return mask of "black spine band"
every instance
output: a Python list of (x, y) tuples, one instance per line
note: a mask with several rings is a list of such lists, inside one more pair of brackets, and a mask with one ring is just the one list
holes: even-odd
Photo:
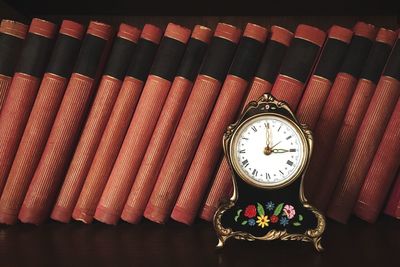
[(47, 67), (46, 72), (55, 74), (65, 78), (69, 78), (71, 74), (78, 55), (81, 43), (81, 40), (72, 37), (64, 34), (60, 34), (57, 40), (52, 53), (49, 63)]
[(107, 43), (107, 41), (94, 35), (88, 34), (84, 38), (75, 67), (74, 72), (91, 78), (95, 77), (101, 58)]
[(391, 50), (391, 46), (385, 43), (379, 42), (375, 42), (371, 50), (364, 67), (361, 74), (360, 78), (363, 78), (371, 81), (376, 84), (377, 83), (385, 65)]
[(31, 33), (28, 33), (26, 40), (19, 59), (18, 64), (16, 68), (16, 72), (20, 72), (40, 78), (43, 74), (46, 66), (48, 62), (53, 44), (53, 40), (42, 36)]
[(294, 38), (290, 46), (284, 59), (281, 67), (280, 74), (282, 74), (293, 78), (303, 83), (305, 83), (310, 73), (314, 63), (319, 51), (319, 46), (306, 40), (298, 38)]
[(8, 34), (0, 33), (0, 74), (7, 76), (13, 76), (15, 67), (17, 63), (18, 58), (21, 51), (24, 40)]
[(352, 39), (348, 49), (342, 66), (340, 72), (346, 73), (351, 75), (356, 78), (359, 78), (365, 62), (371, 48), (373, 42), (369, 39), (361, 36), (354, 35)]
[(228, 40), (218, 37), (214, 36), (211, 41), (211, 43), (206, 55), (200, 71), (200, 74), (209, 76), (214, 78), (221, 82), (225, 79), (235, 53), (236, 48), (236, 44)]
[(342, 41), (337, 39), (332, 38), (328, 38), (328, 39), (324, 47), (319, 60), (316, 67), (314, 74), (315, 75), (325, 78), (332, 82), (333, 82), (335, 78), (339, 71), (345, 57), (348, 47), (348, 43)]
[(274, 83), (279, 71), (282, 62), (287, 50), (287, 46), (273, 40), (269, 40), (264, 51), (263, 56), (259, 65), (255, 76), (267, 81), (272, 84)]
[(137, 46), (134, 52), (127, 71), (127, 76), (133, 77), (141, 81), (145, 81), (148, 75), (155, 56), (157, 51), (158, 46), (159, 45), (155, 43), (142, 38), (140, 38), (138, 42)]
[(383, 73), (384, 76), (387, 76), (395, 78), (395, 79), (400, 81), (400, 43), (399, 39), (398, 39), (391, 53), (387, 63), (385, 69)]
[(207, 44), (199, 40), (194, 38), (190, 38), (185, 53), (181, 62), (178, 70), (177, 75), (185, 78), (193, 82), (198, 72), (208, 46)]
[(233, 60), (228, 73), (235, 76), (239, 77), (247, 81), (254, 76), (259, 62), (262, 55), (262, 51), (264, 46), (264, 44), (254, 39), (247, 37), (243, 36), (240, 41)]
[(186, 44), (169, 37), (165, 36), (160, 43), (160, 47), (154, 61), (153, 65), (151, 69), (150, 74), (161, 77), (167, 80), (172, 81), (176, 73), (185, 50)]
[(105, 68), (104, 75), (108, 75), (117, 79), (122, 80), (125, 76), (128, 65), (133, 53), (136, 46), (134, 42), (127, 40), (123, 38), (117, 37), (114, 42), (108, 61)]

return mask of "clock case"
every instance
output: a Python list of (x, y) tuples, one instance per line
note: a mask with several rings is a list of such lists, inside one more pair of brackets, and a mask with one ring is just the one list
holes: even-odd
[[(227, 239), (232, 238), (251, 241), (258, 240), (294, 240), (312, 242), (317, 251), (322, 251), (321, 237), (325, 229), (325, 218), (319, 211), (308, 203), (304, 194), (303, 185), (304, 175), (310, 160), (313, 143), (312, 134), (305, 124), (300, 124), (293, 113), (285, 102), (279, 101), (269, 94), (265, 94), (259, 99), (248, 104), (238, 121), (228, 127), (223, 139), (223, 148), (232, 173), (233, 187), (233, 194), (229, 201), (222, 203), (215, 214), (213, 222), (219, 241), (217, 247), (222, 247)], [(277, 115), (287, 119), (299, 127), (306, 140), (305, 160), (294, 178), (280, 187), (267, 188), (258, 186), (245, 181), (234, 168), (231, 156), (231, 144), (235, 133), (244, 122), (263, 114)]]

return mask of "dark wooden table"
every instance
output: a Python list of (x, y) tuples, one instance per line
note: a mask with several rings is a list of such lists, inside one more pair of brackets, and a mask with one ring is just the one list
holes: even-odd
[(384, 216), (377, 223), (372, 225), (354, 218), (346, 226), (329, 220), (323, 240), (325, 251), (321, 253), (316, 252), (311, 244), (293, 241), (277, 242), (249, 242), (234, 240), (230, 240), (222, 250), (215, 250), (216, 238), (212, 225), (200, 220), (190, 227), (172, 222), (165, 225), (159, 225), (146, 221), (138, 225), (132, 225), (125, 223), (121, 223), (117, 226), (110, 226), (98, 223), (87, 225), (75, 222), (68, 224), (62, 224), (51, 222), (38, 226), (19, 224), (11, 227), (0, 225), (0, 267), (23, 266), (208, 266), (294, 266), (399, 266), (398, 254), (400, 250), (400, 221)]

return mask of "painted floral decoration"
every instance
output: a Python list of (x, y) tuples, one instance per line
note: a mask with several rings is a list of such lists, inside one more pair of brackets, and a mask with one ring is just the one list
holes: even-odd
[(279, 224), (284, 227), (291, 225), (296, 226), (300, 226), (303, 220), (303, 216), (299, 213), (296, 217), (296, 211), (294, 207), (289, 204), (281, 203), (277, 204), (271, 201), (267, 201), (264, 206), (260, 203), (252, 204), (245, 207), (243, 215), (242, 216), (243, 209), (238, 209), (234, 218), (235, 222), (239, 223), (242, 225), (248, 225), (252, 227), (255, 226), (263, 228), (270, 226), (270, 224)]

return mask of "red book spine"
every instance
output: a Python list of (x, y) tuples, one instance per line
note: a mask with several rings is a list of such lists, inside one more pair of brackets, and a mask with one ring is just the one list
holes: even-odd
[(330, 154), (329, 159), (322, 176), (317, 183), (318, 190), (315, 191), (312, 200), (316, 207), (325, 212), (340, 173), (344, 166), (349, 155), (350, 151), (358, 130), (376, 87), (378, 81), (396, 38), (396, 33), (392, 31), (381, 28), (379, 31), (375, 42), (368, 57), (345, 115), (337, 137)]
[(177, 77), (175, 78), (161, 113), (137, 175), (122, 213), (121, 218), (126, 221), (132, 223), (138, 223), (142, 217), (145, 208), (156, 181), (157, 176), (180, 118), (193, 86), (193, 82), (198, 72), (212, 34), (210, 29), (203, 26), (196, 25), (193, 31), (191, 38), (188, 43), (186, 51), (179, 68)]
[(98, 70), (101, 59), (106, 50), (107, 42), (111, 36), (111, 26), (97, 22), (90, 22), (87, 33), (82, 44), (74, 71), (70, 79), (63, 98), (41, 158), (39, 162), (24, 200), (18, 217), (22, 222), (27, 223), (40, 224), (46, 219), (50, 212), (62, 182), (68, 164), (78, 138), (79, 131), (85, 117), (85, 112), (88, 107), (90, 98), (93, 92), (93, 86), (95, 77)]
[(99, 202), (96, 209), (94, 218), (104, 223), (111, 224), (116, 224), (120, 218), (122, 211), (139, 168), (164, 103), (167, 97), (168, 93), (182, 57), (191, 32), (189, 29), (170, 23), (167, 27), (162, 42), (161, 40), (160, 49), (156, 57), (140, 98), (123, 143)]
[(65, 223), (70, 221), (72, 213), (93, 159), (95, 153), (117, 97), (127, 68), (131, 57), (140, 34), (140, 30), (127, 24), (121, 24), (110, 55), (98, 89), (79, 141), (56, 202), (51, 215), (52, 219)]
[(307, 81), (318, 56), (320, 49), (324, 43), (325, 39), (325, 33), (317, 28), (306, 25), (300, 24), (296, 30), (294, 38), (284, 60), (279, 74), (271, 92), (277, 99), (285, 101), (295, 111), (303, 93), (304, 88)]
[(0, 223), (12, 224), (16, 223), (19, 210), (22, 204), (30, 182), (41, 156), (63, 96), (77, 56), (79, 51), (82, 36), (84, 32), (82, 25), (68, 20), (64, 20), (61, 26), (56, 44), (42, 81), (24, 132), (7, 180), (3, 194), (0, 200)]
[(298, 120), (302, 123), (305, 123), (312, 131), (314, 129), (323, 107), (328, 96), (334, 80), (339, 70), (342, 63), (352, 36), (353, 32), (349, 29), (334, 25), (329, 29), (328, 36), (313, 74), (310, 78), (307, 85), (296, 112)]
[(314, 149), (312, 157), (304, 182), (305, 195), (313, 203), (312, 198), (320, 178), (328, 160), (329, 153), (332, 149), (348, 106), (357, 84), (358, 79), (373, 42), (372, 40), (375, 38), (375, 26), (359, 22), (354, 26), (354, 35), (347, 51), (345, 59), (330, 91), (316, 126), (314, 134)]
[(396, 218), (400, 219), (400, 169), (399, 169), (396, 180), (394, 184), (387, 203), (384, 211), (386, 214)]
[(356, 204), (354, 210), (354, 212), (358, 217), (371, 223), (375, 222), (382, 209), (383, 205), (400, 163), (399, 161), (400, 157), (400, 100), (398, 100), (392, 115), (371, 165), (362, 187)]
[(400, 74), (398, 67), (400, 46), (400, 42), (397, 41), (380, 80), (359, 129), (348, 158), (347, 163), (344, 167), (333, 194), (328, 208), (327, 215), (333, 219), (343, 223), (346, 223), (356, 202), (363, 183), (388, 122), (400, 95)]
[(162, 33), (160, 29), (150, 24), (146, 24), (143, 28), (141, 35), (127, 71), (126, 75), (101, 139), (84, 183), (76, 205), (71, 216), (76, 220), (82, 221), (85, 223), (91, 223), (98, 203), (123, 141), (137, 103), (142, 91), (145, 79), (147, 78), (150, 68), (157, 50)]
[(233, 26), (227, 24), (219, 23), (217, 26), (208, 51), (192, 90), (170, 146), (159, 174), (156, 183), (145, 210), (144, 216), (149, 219), (162, 224), (168, 218), (178, 196), (184, 178), (192, 160), (198, 144), (221, 88), (222, 82), (225, 78), (233, 58), (237, 43), (239, 40), (241, 31)]
[(15, 21), (2, 19), (0, 26), (0, 44), (1, 48), (0, 53), (0, 111), (7, 95), (17, 61), (21, 51), (23, 40), (25, 39), (28, 28), (28, 26), (24, 24)]
[[(255, 24), (248, 23), (245, 29), (229, 71), (201, 139), (198, 147), (191, 164), (171, 215), (174, 220), (187, 224), (192, 224), (196, 216), (208, 185), (214, 172), (222, 152), (222, 144), (221, 140), (226, 128), (235, 118), (241, 106), (241, 102), (247, 90), (249, 79), (253, 77), (261, 57), (267, 34), (267, 29)], [(241, 68), (244, 64), (245, 69)]]
[(29, 29), (29, 33), (20, 57), (19, 62), (15, 70), (15, 74), (11, 83), (7, 97), (0, 114), (0, 196), (4, 188), (15, 155), (35, 99), (45, 67), (47, 63), (49, 56), (47, 51), (51, 50), (55, 29), (55, 25), (49, 22), (37, 19), (33, 19)]
[[(270, 39), (267, 44), (256, 74), (250, 86), (249, 92), (244, 102), (244, 107), (251, 101), (255, 100), (265, 93), (269, 93), (277, 76), (283, 59), (289, 46), (293, 36), (293, 33), (283, 28), (275, 26), (272, 26)], [(228, 163), (223, 156), (215, 177), (213, 183), (204, 203), (200, 213), (200, 217), (205, 220), (211, 221), (216, 210), (221, 202), (229, 197), (233, 186), (231, 176), (231, 172)]]

